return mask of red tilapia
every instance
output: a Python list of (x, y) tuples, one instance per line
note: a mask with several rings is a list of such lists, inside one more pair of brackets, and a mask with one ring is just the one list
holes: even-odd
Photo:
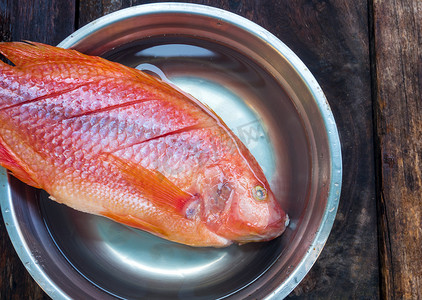
[(195, 99), (159, 79), (137, 70), (101, 58), (38, 43), (0, 43), (0, 52), (14, 64), (13, 66), (0, 62), (0, 164), (26, 184), (46, 190), (52, 199), (80, 211), (105, 216), (118, 222), (144, 230), (166, 239), (187, 245), (224, 247), (234, 242), (239, 244), (273, 239), (284, 231), (288, 218), (274, 197), (261, 168), (248, 150), (215, 113)]

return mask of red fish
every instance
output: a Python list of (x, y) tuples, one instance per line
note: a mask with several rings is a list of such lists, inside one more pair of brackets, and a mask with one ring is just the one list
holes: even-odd
[(25, 183), (49, 192), (51, 199), (80, 211), (108, 217), (118, 222), (144, 230), (166, 239), (187, 245), (224, 247), (234, 242), (239, 244), (274, 239), (284, 231), (288, 217), (275, 199), (261, 168), (248, 150), (215, 113), (195, 99), (161, 80), (137, 70), (97, 57), (85, 55), (78, 52), (37, 43), (14, 43), (0, 43), (0, 52), (15, 65), (0, 62), (0, 164)]

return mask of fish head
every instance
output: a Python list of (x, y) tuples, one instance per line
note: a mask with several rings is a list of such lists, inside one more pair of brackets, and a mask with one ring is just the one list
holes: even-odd
[(212, 230), (220, 236), (240, 244), (251, 242), (267, 241), (275, 238), (282, 234), (288, 224), (289, 220), (287, 215), (283, 210), (273, 193), (264, 175), (258, 176), (252, 172), (245, 172), (243, 169), (243, 173), (229, 172), (213, 172), (213, 175), (209, 174), (207, 178), (209, 185), (203, 195), (203, 219)]

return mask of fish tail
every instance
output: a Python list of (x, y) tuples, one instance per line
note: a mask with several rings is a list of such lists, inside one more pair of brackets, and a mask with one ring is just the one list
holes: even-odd
[(4, 141), (0, 135), (0, 165), (12, 172), (13, 175), (22, 181), (36, 188), (40, 188), (39, 184), (35, 181), (31, 175), (32, 171), (13, 153)]

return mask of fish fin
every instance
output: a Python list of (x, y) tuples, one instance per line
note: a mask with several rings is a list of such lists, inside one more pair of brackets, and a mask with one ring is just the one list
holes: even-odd
[(17, 157), (13, 153), (6, 144), (0, 136), (0, 165), (7, 169), (17, 178), (23, 182), (27, 184), (36, 188), (41, 188), (37, 182), (33, 179), (31, 175), (32, 171)]
[(0, 53), (4, 55), (8, 59), (17, 67), (23, 67), (28, 64), (32, 64), (37, 61), (40, 60), (44, 61), (64, 59), (64, 58), (69, 57), (76, 58), (76, 56), (80, 56), (79, 52), (72, 50), (68, 50), (39, 43), (33, 42), (4, 42), (0, 44)]
[[(142, 71), (128, 67), (118, 63), (107, 60), (97, 56), (87, 55), (75, 50), (56, 47), (40, 43), (25, 41), (27, 42), (0, 42), (0, 54), (2, 54), (14, 64), (16, 68), (25, 72), (32, 72), (37, 73), (49, 72), (50, 77), (56, 71), (61, 76), (65, 76), (60, 69), (54, 68), (54, 72), (52, 68), (43, 68), (44, 66), (57, 64), (61, 65), (68, 64), (68, 69), (73, 72), (83, 72), (84, 76), (88, 75), (87, 77), (92, 79), (99, 78), (124, 78), (127, 80), (132, 80), (136, 83), (140, 83), (149, 90), (165, 98), (172, 97), (184, 97), (187, 95), (179, 89), (175, 89), (175, 86)], [(190, 95), (189, 99), (200, 106), (198, 102)]]
[(161, 206), (171, 209), (177, 213), (182, 214), (183, 209), (188, 201), (192, 199), (192, 195), (183, 191), (158, 171), (148, 169), (138, 164), (128, 161), (126, 161), (112, 154), (107, 154), (105, 160), (115, 166), (121, 173), (126, 180), (132, 184), (148, 198), (152, 202)]
[(143, 220), (138, 218), (131, 215), (120, 215), (109, 211), (104, 211), (106, 212), (101, 212), (100, 215), (104, 216), (117, 222), (128, 226), (136, 228), (153, 233), (159, 236), (167, 238), (168, 236), (165, 231), (158, 227)]
[(25, 42), (4, 42), (0, 43), (0, 52), (17, 67), (21, 69), (32, 66), (32, 65), (37, 66), (40, 64), (65, 63), (77, 63), (81, 65), (90, 65), (95, 67), (96, 72), (91, 75), (95, 76), (99, 75), (97, 70), (101, 70), (103, 76), (107, 76), (115, 78), (122, 77), (127, 77), (136, 80), (142, 79), (143, 82), (148, 82), (151, 84), (157, 84), (157, 79), (147, 74), (120, 64), (118, 63), (112, 62), (97, 56), (87, 55), (75, 50), (56, 47), (40, 43), (27, 41)]

